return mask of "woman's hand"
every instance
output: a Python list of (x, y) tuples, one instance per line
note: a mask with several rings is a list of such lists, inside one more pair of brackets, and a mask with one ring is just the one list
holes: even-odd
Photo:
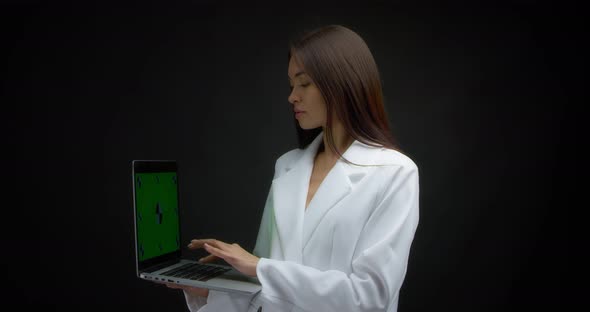
[(167, 283), (164, 283), (167, 287), (175, 289), (181, 289), (194, 296), (206, 297), (208, 296), (209, 290), (205, 288), (194, 287), (172, 283), (165, 282)]
[(256, 277), (256, 269), (259, 259), (259, 258), (246, 251), (236, 243), (232, 244), (228, 244), (215, 239), (193, 239), (187, 248), (193, 249), (204, 248), (210, 255), (201, 259), (200, 261), (210, 260), (212, 258), (221, 258), (223, 259), (237, 270), (248, 276)]

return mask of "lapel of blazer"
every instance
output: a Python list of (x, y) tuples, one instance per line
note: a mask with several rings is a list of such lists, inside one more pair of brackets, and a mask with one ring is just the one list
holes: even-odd
[[(334, 166), (329, 172), (320, 185), (304, 213), (304, 222), (302, 246), (304, 248), (312, 236), (320, 222), (327, 213), (349, 195), (363, 178), (371, 167), (353, 165), (339, 159)], [(353, 163), (361, 165), (374, 165), (375, 156), (375, 152), (379, 148), (374, 148), (355, 140), (344, 153), (343, 157)], [(308, 183), (305, 189), (307, 195)]]
[[(321, 183), (306, 210), (305, 206), (314, 159), (323, 136), (323, 131), (308, 146), (298, 160), (294, 162), (289, 170), (272, 181), (273, 199), (273, 204), (279, 242), (284, 259), (299, 263), (303, 263), (303, 250), (315, 231), (320, 222), (329, 210), (337, 205), (353, 191), (357, 184), (361, 182), (371, 167), (351, 165), (339, 159)], [(344, 158), (356, 164), (374, 166), (378, 149), (364, 144), (355, 140), (343, 154)]]
[(301, 157), (292, 165), (291, 169), (272, 181), (273, 199), (273, 204), (279, 242), (284, 259), (297, 262), (302, 264), (302, 239), (303, 221), (305, 205), (308, 187), (315, 156), (323, 135), (321, 132), (308, 146), (304, 151)]

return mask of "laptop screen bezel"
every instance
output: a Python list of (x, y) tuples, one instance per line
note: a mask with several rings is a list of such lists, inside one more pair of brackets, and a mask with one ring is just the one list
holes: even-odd
[[(135, 181), (135, 177), (136, 173), (175, 172), (177, 179), (177, 197), (179, 208), (180, 206), (179, 190), (180, 192), (178, 173), (178, 168), (177, 161), (173, 160), (132, 160), (132, 190), (134, 219), (134, 230), (135, 240), (134, 238), (136, 265), (136, 269), (138, 277), (143, 272), (147, 271), (154, 267), (158, 267), (165, 263), (179, 261), (181, 257), (181, 252), (180, 248), (176, 251), (141, 261), (139, 259), (138, 241), (137, 216)], [(180, 228), (181, 223), (179, 218), (179, 235), (182, 233)]]

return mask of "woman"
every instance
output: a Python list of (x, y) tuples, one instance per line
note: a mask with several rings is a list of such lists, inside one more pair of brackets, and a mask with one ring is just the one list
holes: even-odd
[(412, 160), (395, 149), (384, 108), (379, 73), (370, 51), (363, 40), (354, 32), (342, 26), (332, 25), (309, 32), (290, 46), (288, 72), (291, 89), (288, 99), (294, 111), (300, 147), (284, 154), (276, 160), (274, 177), (264, 210), (253, 255), (237, 245), (210, 239), (191, 240), (189, 248), (204, 248), (210, 255), (200, 260), (207, 262), (219, 257), (243, 273), (259, 278), (262, 291), (251, 297), (187, 287), (183, 287), (190, 311), (396, 311), (401, 287), (404, 279), (411, 245), (418, 222), (419, 185), (417, 168)]

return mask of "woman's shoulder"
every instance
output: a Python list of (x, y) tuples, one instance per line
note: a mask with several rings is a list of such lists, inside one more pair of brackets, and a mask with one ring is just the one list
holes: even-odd
[(406, 154), (398, 150), (387, 148), (380, 148), (380, 152), (378, 154), (376, 161), (377, 164), (396, 167), (401, 167), (410, 170), (419, 170), (417, 165), (412, 158)]
[(356, 141), (354, 146), (354, 150), (351, 149), (350, 156), (353, 158), (349, 159), (353, 162), (364, 163), (379, 166), (397, 168), (403, 168), (413, 170), (417, 170), (417, 165), (409, 156), (402, 151), (381, 146), (376, 146), (370, 145)]
[(402, 151), (388, 148), (379, 148), (375, 158), (375, 163), (378, 167), (374, 176), (375, 182), (379, 187), (381, 194), (390, 190), (398, 188), (402, 184), (408, 187), (416, 187), (418, 182), (419, 173), (417, 165), (412, 158)]

